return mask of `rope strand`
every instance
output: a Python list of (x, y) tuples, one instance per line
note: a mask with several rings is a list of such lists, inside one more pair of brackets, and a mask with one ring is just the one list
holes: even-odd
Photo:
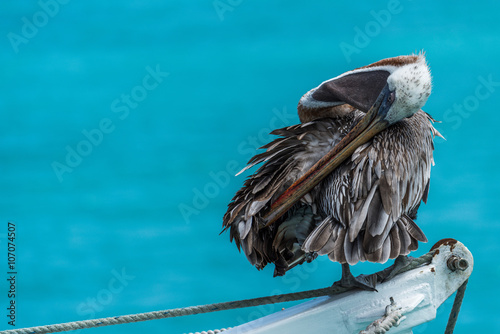
[(390, 330), (394, 326), (399, 326), (400, 322), (407, 318), (403, 315), (401, 307), (398, 306), (392, 297), (390, 297), (390, 304), (386, 308), (384, 316), (381, 318), (376, 320), (369, 325), (368, 325), (366, 329), (359, 332), (359, 334), (383, 334)]
[(468, 279), (458, 288), (453, 305), (445, 331), (445, 334), (453, 334), (454, 329), (458, 318), (458, 316), (464, 296)]
[(204, 331), (200, 332), (190, 333), (188, 334), (216, 334), (221, 333), (227, 330), (231, 329), (231, 327), (226, 328), (219, 329)]
[[(300, 300), (314, 298), (327, 295), (334, 295), (342, 293), (352, 289), (343, 287), (336, 285), (319, 289), (264, 297), (203, 305), (172, 309), (135, 314), (103, 318), (77, 321), (50, 325), (1, 331), (0, 334), (38, 334), (51, 333), (107, 326), (175, 317), (192, 315), (241, 308)], [(401, 270), (402, 273), (431, 262), (436, 251), (431, 251), (418, 258), (414, 259), (408, 266)]]

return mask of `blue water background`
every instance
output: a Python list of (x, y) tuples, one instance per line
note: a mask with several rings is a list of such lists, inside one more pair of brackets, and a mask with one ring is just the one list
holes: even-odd
[[(323, 258), (294, 270), (283, 278), (272, 278), (272, 267), (257, 272), (229, 241), (228, 234), (219, 235), (226, 206), (245, 178), (233, 176), (255, 152), (255, 147), (268, 142), (270, 129), (297, 123), (296, 105), (301, 95), (327, 78), (383, 58), (425, 50), (433, 75), (434, 90), (424, 109), (443, 123), (435, 125), (448, 140), (437, 139), (429, 202), (420, 209), (418, 222), (429, 239), (414, 255), (424, 254), (438, 240), (449, 236), (461, 241), (474, 253), (475, 265), (455, 333), (500, 332), (498, 309), (500, 266), (496, 258), (500, 251), (499, 134), (500, 46), (499, 1), (472, 3), (427, 1), (287, 2), (251, 1), (59, 1), (32, 1), (3, 1), (0, 5), (0, 190), (0, 330), (13, 328), (7, 324), (7, 221), (16, 222), (17, 281), (16, 328), (232, 300), (324, 287), (340, 278), (340, 265)], [(287, 304), (86, 330), (90, 333), (186, 332), (233, 326), (291, 305)], [(452, 301), (439, 308), (436, 320), (415, 329), (415, 333), (443, 333)], [(354, 273), (377, 271), (383, 266), (365, 264), (354, 267)], [(83, 152), (80, 159), (67, 156), (72, 150)], [(152, 71), (161, 72), (156, 81), (147, 75)], [(95, 134), (91, 146), (84, 133)], [(28, 29), (34, 19), (39, 27)], [(124, 102), (132, 93), (136, 100)]]

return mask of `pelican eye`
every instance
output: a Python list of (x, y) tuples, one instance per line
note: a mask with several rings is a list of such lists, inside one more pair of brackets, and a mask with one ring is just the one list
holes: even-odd
[(395, 101), (395, 92), (393, 91), (391, 92), (390, 93), (387, 100), (388, 103), (391, 104)]

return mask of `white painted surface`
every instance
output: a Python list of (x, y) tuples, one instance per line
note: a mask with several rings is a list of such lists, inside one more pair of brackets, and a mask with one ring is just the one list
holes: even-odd
[[(436, 317), (436, 309), (461, 286), (470, 277), (473, 267), (473, 257), (467, 248), (458, 241), (455, 245), (443, 245), (439, 247), (439, 254), (434, 256), (432, 263), (396, 276), (390, 281), (377, 286), (378, 292), (360, 291), (351, 291), (331, 297), (320, 297), (231, 329), (223, 333), (232, 334), (240, 334), (244, 333), (257, 334), (296, 333), (333, 334), (353, 334), (365, 329), (370, 323), (384, 315), (385, 307), (390, 304), (390, 296), (402, 308), (402, 312), (406, 317), (398, 327), (391, 328), (390, 333), (410, 334), (413, 327), (432, 320)], [(451, 271), (447, 265), (447, 260), (452, 254), (468, 260), (469, 266), (465, 271)]]

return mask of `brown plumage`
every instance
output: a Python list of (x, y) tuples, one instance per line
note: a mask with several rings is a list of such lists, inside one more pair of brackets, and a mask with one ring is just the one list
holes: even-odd
[[(230, 229), (230, 239), (235, 241), (238, 249), (242, 248), (250, 263), (260, 269), (270, 262), (276, 264), (275, 275), (281, 275), (297, 264), (312, 260), (318, 255), (327, 255), (333, 261), (352, 265), (360, 261), (383, 262), (417, 249), (418, 241), (427, 242), (426, 236), (414, 222), (420, 202), (426, 201), (429, 188), (430, 169), (433, 164), (433, 137), (439, 134), (432, 125), (433, 118), (420, 109), (430, 92), (430, 76), (423, 55), (386, 59), (344, 74), (326, 82), (306, 94), (299, 103), (299, 116), (303, 123), (272, 131), (278, 138), (262, 147), (265, 151), (253, 157), (246, 169), (262, 163), (261, 167), (249, 177), (230, 203), (223, 220), (224, 229)], [(340, 142), (365, 116), (368, 110), (385, 90), (397, 97), (393, 109), (383, 116), (388, 120), (397, 119), (365, 143), (360, 145), (340, 164), (280, 217), (269, 225), (266, 215), (272, 210), (271, 206), (289, 187), (306, 173), (319, 160)], [(410, 108), (416, 109), (408, 115)]]

